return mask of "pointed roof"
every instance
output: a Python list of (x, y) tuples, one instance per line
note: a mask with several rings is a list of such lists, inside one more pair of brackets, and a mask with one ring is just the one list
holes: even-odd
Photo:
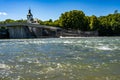
[(28, 16), (32, 16), (31, 9), (29, 9), (28, 12)]

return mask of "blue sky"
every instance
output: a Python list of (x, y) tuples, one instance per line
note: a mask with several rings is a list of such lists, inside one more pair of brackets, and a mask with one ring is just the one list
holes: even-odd
[(74, 10), (81, 10), (88, 16), (94, 15), (98, 16), (102, 16), (112, 13), (114, 13), (115, 10), (118, 10), (120, 13), (120, 0), (0, 0), (0, 21), (7, 19), (16, 19), (14, 20), (21, 19), (26, 19), (26, 16), (28, 12), (28, 9), (31, 8), (33, 16), (35, 17), (33, 18), (37, 18), (43, 20), (47, 20), (51, 19), (55, 20), (59, 18), (61, 14), (62, 13), (63, 13), (67, 11)]

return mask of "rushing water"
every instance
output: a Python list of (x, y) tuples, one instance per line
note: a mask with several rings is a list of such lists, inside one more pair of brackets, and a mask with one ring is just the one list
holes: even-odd
[(0, 40), (0, 80), (120, 80), (120, 37), (102, 37), (100, 38), (59, 38), (39, 39), (28, 39), (4, 40)]

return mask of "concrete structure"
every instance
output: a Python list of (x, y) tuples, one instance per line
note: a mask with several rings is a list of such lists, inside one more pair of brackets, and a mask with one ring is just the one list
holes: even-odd
[(74, 30), (62, 30), (62, 36), (65, 37), (94, 37), (99, 35), (98, 31), (86, 31)]
[(39, 20), (35, 18), (34, 20), (33, 16), (31, 12), (31, 9), (28, 10), (27, 19), (27, 23), (39, 24), (38, 21)]
[(10, 23), (8, 24), (0, 24), (0, 27), (6, 27), (8, 31), (9, 38), (13, 39), (22, 38), (36, 38), (51, 37), (59, 37), (61, 34), (61, 28), (48, 26), (41, 25), (37, 24), (25, 23)]

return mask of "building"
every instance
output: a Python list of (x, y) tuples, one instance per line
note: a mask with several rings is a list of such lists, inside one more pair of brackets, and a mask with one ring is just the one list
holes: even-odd
[(27, 23), (39, 24), (38, 23), (38, 19), (34, 19), (32, 13), (31, 14), (31, 9), (28, 10), (27, 19)]

